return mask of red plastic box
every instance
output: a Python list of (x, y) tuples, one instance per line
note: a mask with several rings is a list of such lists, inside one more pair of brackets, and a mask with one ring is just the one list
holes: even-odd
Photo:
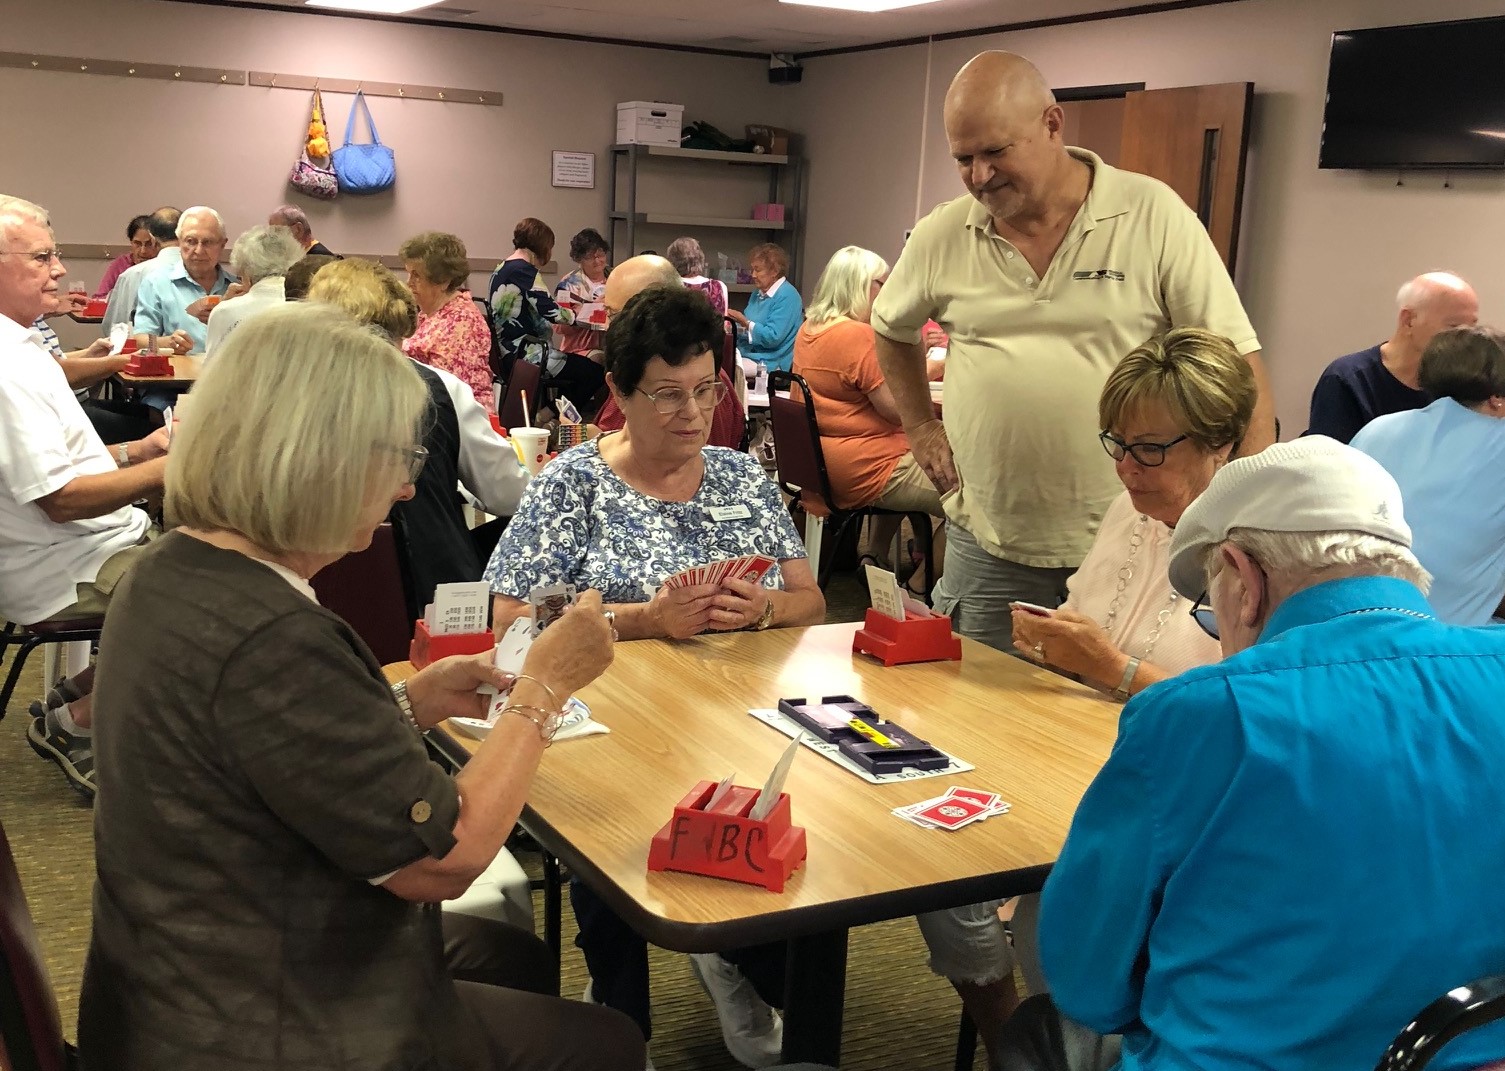
[(426, 622), (420, 619), (415, 622), (415, 629), (410, 645), (409, 660), (415, 667), (420, 669), (439, 659), (455, 655), (479, 654), (489, 651), (495, 646), (495, 638), (491, 631), (448, 635), (430, 636)]
[(672, 819), (653, 836), (647, 864), (650, 871), (672, 870), (758, 885), (774, 892), (782, 892), (790, 876), (805, 862), (807, 851), (805, 829), (791, 825), (790, 797), (784, 792), (766, 818), (760, 821), (746, 817), (758, 797), (758, 790), (734, 785), (712, 812), (704, 809), (718, 783), (701, 780), (675, 807)]
[(952, 621), (949, 616), (931, 611), (920, 612), (909, 610), (903, 623), (871, 608), (866, 611), (864, 626), (854, 634), (853, 650), (878, 658), (885, 666), (941, 660), (960, 660), (962, 656), (960, 640), (951, 632)]

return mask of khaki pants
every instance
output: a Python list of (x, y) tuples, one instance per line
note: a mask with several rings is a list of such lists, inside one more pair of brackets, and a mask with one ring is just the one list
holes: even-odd
[(871, 504), (886, 509), (906, 512), (921, 511), (942, 519), (946, 515), (941, 505), (940, 494), (911, 453), (901, 456), (883, 491)]
[(157, 527), (150, 527), (142, 542), (117, 552), (103, 562), (93, 580), (76, 584), (76, 601), (53, 616), (52, 620), (99, 617), (106, 613), (116, 587), (139, 555), (162, 532)]

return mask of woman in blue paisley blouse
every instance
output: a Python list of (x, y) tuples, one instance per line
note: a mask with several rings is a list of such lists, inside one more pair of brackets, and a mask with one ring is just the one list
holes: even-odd
[[(721, 319), (698, 292), (656, 287), (636, 295), (613, 320), (605, 338), (607, 382), (626, 419), (624, 429), (566, 451), (534, 478), (487, 566), (498, 633), (528, 611), (527, 595), (538, 586), (562, 582), (600, 590), (622, 640), (656, 637), (685, 638), (708, 632), (819, 624), (824, 620), (825, 601), (780, 494), (756, 460), (738, 451), (706, 446), (711, 414), (725, 389), (715, 366), (723, 335)], [(691, 956), (692, 968), (716, 1004), (725, 1042), (736, 1060), (751, 1068), (778, 1063), (783, 1024), (768, 1003), (781, 1003), (782, 951), (778, 945)], [(629, 1014), (648, 1036), (651, 1032), (646, 944), (578, 881), (570, 890), (591, 980), (589, 998)], [(741, 580), (666, 590), (663, 580), (687, 568), (749, 554), (763, 554), (778, 561), (759, 584)]]

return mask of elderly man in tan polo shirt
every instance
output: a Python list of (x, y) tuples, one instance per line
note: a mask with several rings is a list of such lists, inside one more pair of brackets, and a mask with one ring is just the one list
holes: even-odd
[[(1065, 580), (1081, 562), (1108, 504), (1122, 489), (1097, 438), (1096, 407), (1102, 383), (1122, 356), (1154, 334), (1179, 326), (1204, 327), (1229, 337), (1253, 365), (1262, 393), (1244, 453), (1273, 442), (1274, 429), (1257, 338), (1206, 230), (1173, 190), (1154, 179), (1109, 167), (1093, 154), (1063, 144), (1064, 114), (1038, 70), (1016, 54), (985, 51), (957, 74), (944, 101), (945, 132), (968, 195), (941, 205), (918, 223), (873, 308), (879, 360), (902, 416), (916, 458), (943, 494), (952, 533), (937, 599), (964, 634), (1011, 651), (1010, 600), (1055, 606), (1063, 600)], [(932, 317), (950, 334), (944, 426), (935, 418), (927, 386), (920, 329)]]
[[(1064, 114), (1037, 68), (1010, 52), (984, 52), (967, 63), (953, 80), (944, 104), (947, 141), (969, 194), (939, 206), (918, 223), (873, 308), (878, 356), (918, 461), (942, 493), (949, 524), (945, 568), (935, 599), (963, 634), (1012, 652), (1009, 603), (1017, 599), (1054, 607), (1064, 601), (1066, 580), (1083, 560), (1107, 506), (1122, 489), (1098, 440), (1097, 401), (1106, 376), (1123, 356), (1150, 337), (1173, 327), (1197, 326), (1226, 335), (1250, 361), (1261, 392), (1244, 453), (1272, 443), (1275, 429), (1255, 334), (1206, 230), (1173, 190), (1157, 180), (1109, 167), (1092, 153), (1064, 145)], [(921, 916), (934, 970), (952, 980), (990, 1048), (1015, 1002), (1011, 959), (993, 903)], [(932, 317), (950, 334), (944, 424), (933, 415), (920, 330)]]

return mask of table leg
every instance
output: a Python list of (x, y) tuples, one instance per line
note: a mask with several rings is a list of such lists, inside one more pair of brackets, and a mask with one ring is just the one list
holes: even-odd
[(789, 939), (784, 1008), (783, 1057), (786, 1063), (812, 1062), (839, 1067), (844, 1001), (848, 930), (840, 930)]

